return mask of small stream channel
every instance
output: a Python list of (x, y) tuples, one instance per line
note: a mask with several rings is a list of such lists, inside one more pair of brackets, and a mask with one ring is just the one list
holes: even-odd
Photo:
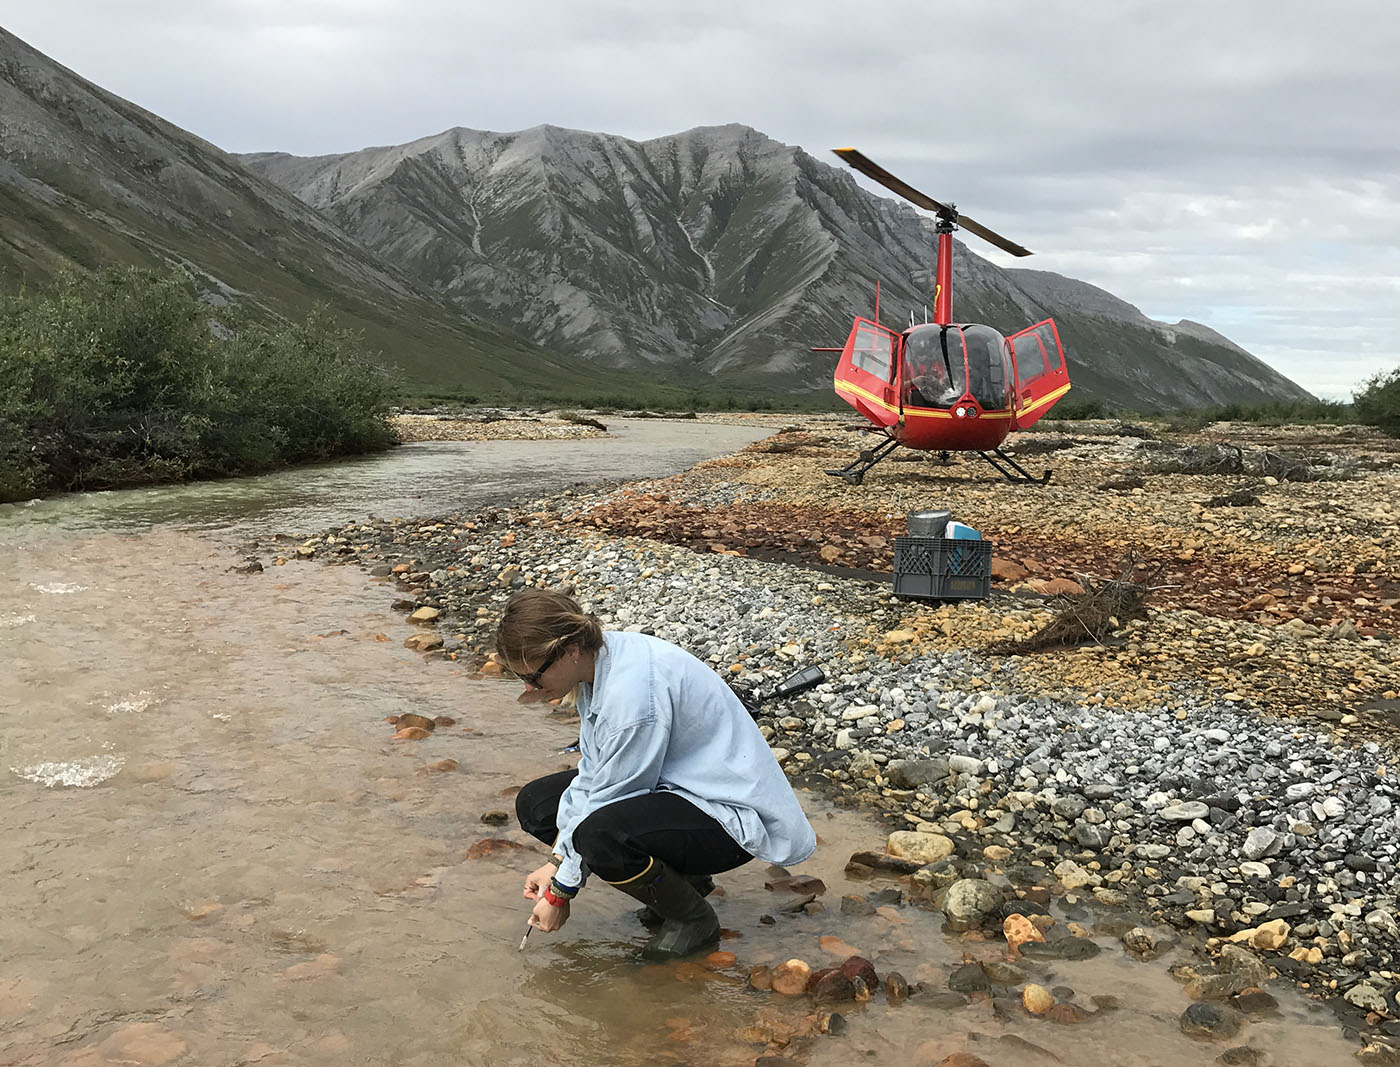
[[(600, 884), (587, 888), (566, 930), (518, 945), (528, 911), (519, 886), (541, 853), (515, 826), (484, 823), (487, 813), (512, 810), (512, 791), (528, 778), (564, 766), (575, 727), (515, 704), (512, 684), (468, 679), (456, 663), (426, 660), (402, 647), (412, 628), (390, 609), (392, 583), (314, 561), (239, 575), (231, 542), (250, 535), (312, 530), (365, 515), (430, 515), (584, 481), (659, 475), (765, 435), (761, 429), (638, 423), (608, 441), (413, 445), (368, 460), (216, 484), (73, 496), (0, 511), (0, 1065), (144, 1065), (751, 1064), (766, 1051), (792, 1062), (930, 1064), (963, 1049), (995, 1067), (1030, 1063), (1192, 1065), (1212, 1062), (1223, 1047), (1183, 1036), (1176, 1021), (1188, 1002), (1164, 960), (1135, 963), (1109, 935), (1092, 961), (1019, 964), (1027, 977), (1091, 1009), (1106, 994), (1119, 1006), (1072, 1026), (999, 1011), (990, 996), (949, 996), (948, 977), (967, 958), (1002, 960), (1006, 945), (945, 934), (937, 913), (902, 905), (859, 916), (841, 914), (840, 900), (898, 884), (849, 880), (842, 871), (851, 852), (881, 846), (885, 831), (876, 821), (801, 794), (823, 844), (797, 871), (826, 881), (825, 912), (786, 914), (761, 862), (719, 878), (727, 958), (654, 967), (636, 959), (646, 933), (631, 915), (635, 903)], [(816, 1034), (811, 1003), (747, 987), (750, 968), (798, 957), (824, 967), (845, 953), (832, 936), (925, 989), (898, 1007), (876, 997), (843, 1010), (844, 1033)], [(1250, 1022), (1239, 1036), (1275, 1065), (1347, 1063), (1354, 1053), (1324, 1008), (1276, 987), (1280, 1010)], [(395, 742), (384, 716), (410, 711), (456, 719), (423, 742)]]

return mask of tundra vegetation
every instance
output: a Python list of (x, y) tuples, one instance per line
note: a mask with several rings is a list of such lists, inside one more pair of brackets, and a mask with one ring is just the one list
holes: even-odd
[(51, 493), (253, 473), (298, 463), (382, 449), (394, 442), (386, 417), (395, 392), (391, 378), (365, 351), (359, 336), (338, 326), (323, 310), (314, 310), (301, 321), (269, 324), (203, 301), (184, 274), (112, 267), (92, 274), (65, 273), (43, 288), (0, 297), (0, 501), (15, 501)]

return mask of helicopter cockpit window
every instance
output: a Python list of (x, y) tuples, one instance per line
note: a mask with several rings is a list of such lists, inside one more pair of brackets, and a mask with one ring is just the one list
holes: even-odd
[(930, 325), (912, 329), (906, 336), (904, 351), (905, 404), (915, 407), (948, 407), (961, 397), (965, 389), (965, 364), (961, 335), (957, 328)]
[(1009, 348), (1005, 339), (999, 332), (987, 326), (969, 325), (962, 330), (967, 352), (970, 392), (983, 409), (999, 409), (1008, 407), (1008, 386), (1011, 374), (1011, 364)]
[(896, 335), (862, 322), (856, 327), (851, 360), (853, 366), (886, 382), (893, 381), (893, 352)]

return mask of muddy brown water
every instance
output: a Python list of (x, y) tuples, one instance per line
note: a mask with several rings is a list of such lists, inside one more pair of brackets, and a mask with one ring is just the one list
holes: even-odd
[[(239, 576), (228, 533), (248, 531), (251, 505), (237, 519), (201, 517), (197, 503), (168, 501), (185, 519), (133, 522), (137, 501), (77, 498), (0, 514), (0, 917), (0, 1064), (310, 1064), (750, 1064), (770, 1046), (813, 1066), (871, 1062), (930, 1063), (964, 1048), (994, 1066), (1051, 1061), (1024, 1041), (1073, 1064), (1192, 1065), (1211, 1062), (1222, 1048), (1181, 1035), (1176, 1020), (1188, 1002), (1163, 961), (1133, 963), (1111, 937), (1096, 960), (1028, 966), (1041, 985), (1071, 987), (1079, 1004), (1110, 993), (1122, 1006), (1076, 1026), (996, 1016), (985, 1001), (949, 1006), (936, 996), (966, 953), (997, 960), (998, 947), (945, 934), (937, 914), (906, 906), (862, 918), (839, 915), (839, 898), (896, 883), (846, 879), (846, 858), (884, 840), (880, 824), (802, 793), (823, 845), (797, 872), (824, 879), (826, 913), (785, 915), (760, 862), (720, 877), (718, 903), (732, 965), (643, 965), (636, 956), (646, 934), (631, 914), (635, 903), (601, 884), (587, 887), (564, 931), (519, 942), (528, 912), (520, 883), (542, 854), (517, 828), (482, 823), (527, 778), (564, 766), (575, 727), (516, 705), (511, 684), (470, 679), (452, 662), (426, 661), (401, 646), (411, 628), (388, 609), (393, 587), (358, 570), (305, 562)], [(746, 987), (749, 968), (800, 956), (816, 967), (835, 962), (819, 939), (833, 935), (927, 990), (895, 1008), (881, 996), (844, 1010), (845, 1033), (810, 1036), (811, 1004)], [(1272, 1064), (1348, 1063), (1354, 1051), (1325, 1010), (1287, 989), (1273, 988), (1282, 1010), (1248, 1024), (1235, 1041), (1265, 1050)], [(409, 711), (457, 719), (422, 742), (395, 742), (384, 716)], [(466, 858), (484, 840), (505, 841), (480, 858)]]

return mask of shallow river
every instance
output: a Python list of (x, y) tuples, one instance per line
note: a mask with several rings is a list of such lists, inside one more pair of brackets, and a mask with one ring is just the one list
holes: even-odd
[[(1076, 1026), (995, 1016), (987, 1000), (949, 1006), (936, 996), (965, 955), (997, 960), (997, 946), (942, 933), (938, 915), (907, 906), (864, 917), (840, 915), (839, 899), (895, 883), (849, 881), (842, 871), (851, 852), (881, 845), (879, 824), (803, 793), (823, 845), (798, 871), (826, 881), (825, 914), (785, 914), (760, 862), (719, 878), (728, 965), (642, 966), (634, 902), (600, 884), (586, 889), (567, 928), (517, 948), (529, 910), (519, 886), (542, 852), (516, 828), (483, 823), (525, 779), (562, 767), (575, 728), (514, 704), (513, 685), (468, 679), (454, 663), (424, 660), (401, 645), (411, 628), (388, 608), (395, 589), (354, 569), (299, 562), (245, 577), (232, 571), (234, 539), (379, 515), (429, 514), (599, 478), (658, 475), (763, 435), (750, 429), (634, 423), (609, 442), (413, 445), (374, 459), (213, 485), (78, 496), (0, 511), (0, 1006), (0, 1064), (155, 1065), (750, 1064), (771, 1045), (795, 1062), (928, 1064), (965, 1049), (994, 1066), (1052, 1062), (1026, 1041), (1070, 1064), (1209, 1064), (1222, 1048), (1182, 1036), (1175, 1021), (1188, 1002), (1163, 961), (1135, 964), (1110, 937), (1096, 960), (1030, 966), (1034, 981), (1072, 988), (1079, 1003), (1110, 993), (1122, 1006)], [(881, 995), (845, 1010), (845, 1032), (813, 1036), (809, 1003), (745, 987), (750, 967), (801, 956), (815, 967), (833, 962), (818, 940), (831, 934), (929, 990), (894, 1008)], [(1270, 1064), (1349, 1063), (1354, 1052), (1323, 1009), (1276, 988), (1282, 1012), (1248, 1024), (1237, 1040), (1267, 1051)], [(407, 711), (457, 719), (422, 742), (395, 742), (384, 716)]]

